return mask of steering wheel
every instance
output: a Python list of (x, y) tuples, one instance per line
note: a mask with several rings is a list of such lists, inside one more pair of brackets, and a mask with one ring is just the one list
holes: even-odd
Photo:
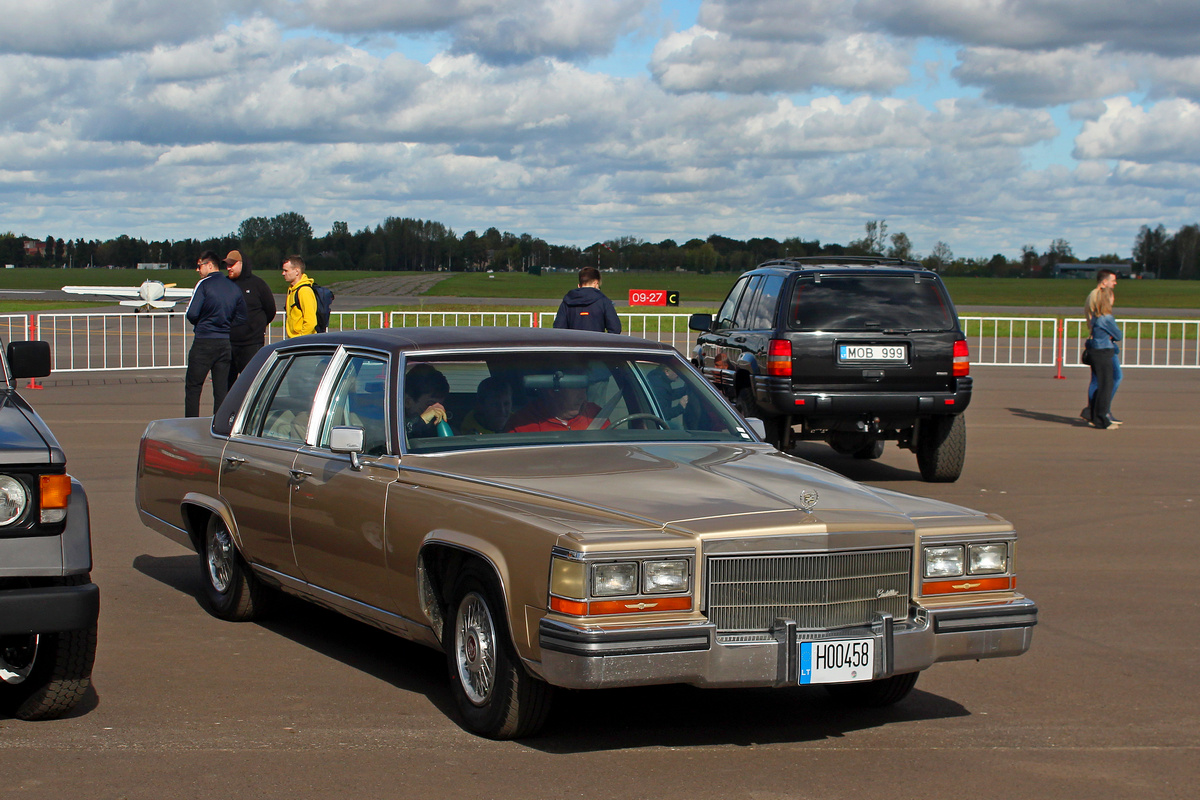
[(610, 424), (610, 427), (615, 427), (628, 422), (636, 420), (650, 420), (656, 423), (664, 430), (670, 429), (670, 425), (667, 421), (656, 415), (649, 413), (634, 413), (626, 416)]

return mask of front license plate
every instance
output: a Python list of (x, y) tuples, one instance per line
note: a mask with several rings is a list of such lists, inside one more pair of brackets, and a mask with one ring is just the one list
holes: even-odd
[(842, 683), (872, 680), (874, 676), (874, 639), (862, 639), (800, 642), (800, 661), (799, 684)]
[(868, 344), (859, 345), (842, 344), (838, 345), (838, 361), (844, 363), (877, 362), (897, 363), (902, 364), (907, 363), (907, 348), (903, 345), (890, 345)]

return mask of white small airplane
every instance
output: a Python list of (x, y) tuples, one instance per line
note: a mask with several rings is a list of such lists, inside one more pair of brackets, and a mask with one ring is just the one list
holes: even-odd
[(175, 284), (165, 284), (156, 280), (145, 280), (139, 287), (89, 286), (63, 286), (61, 291), (72, 294), (92, 295), (122, 298), (130, 298), (120, 300), (119, 305), (135, 308), (135, 311), (169, 310), (174, 308), (179, 300), (191, 297), (193, 290), (189, 288), (175, 288)]

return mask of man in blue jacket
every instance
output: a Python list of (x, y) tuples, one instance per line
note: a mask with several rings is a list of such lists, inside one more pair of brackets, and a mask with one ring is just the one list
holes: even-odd
[(612, 301), (600, 291), (601, 277), (599, 270), (592, 267), (586, 267), (580, 270), (578, 278), (578, 288), (569, 291), (562, 301), (556, 315), (553, 327), (559, 328), (616, 333), (621, 333), (621, 324)]
[(232, 327), (246, 322), (246, 305), (240, 288), (222, 273), (218, 256), (213, 251), (204, 251), (198, 260), (197, 269), (201, 277), (194, 290), (186, 311), (186, 318), (194, 327), (193, 343), (189, 351), (185, 376), (185, 417), (198, 417), (201, 394), (205, 380), (211, 372), (214, 401), (214, 415), (227, 394), (231, 355), (230, 332)]

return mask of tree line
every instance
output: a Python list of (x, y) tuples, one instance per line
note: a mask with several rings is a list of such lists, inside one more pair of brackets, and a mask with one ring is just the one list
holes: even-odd
[[(679, 243), (669, 238), (656, 243), (630, 236), (596, 242), (587, 247), (553, 244), (529, 234), (516, 234), (491, 227), (482, 233), (472, 230), (460, 235), (439, 221), (392, 217), (379, 225), (352, 232), (346, 222), (334, 222), (328, 234), (316, 236), (304, 216), (291, 210), (273, 217), (254, 217), (244, 220), (236, 231), (217, 238), (150, 241), (123, 235), (107, 240), (64, 239), (48, 236), (43, 240), (9, 232), (0, 235), (0, 263), (31, 267), (88, 266), (132, 267), (139, 263), (164, 263), (173, 268), (193, 267), (199, 252), (212, 249), (221, 255), (238, 248), (253, 267), (273, 269), (288, 255), (300, 253), (315, 270), (425, 271), (458, 271), (511, 270), (538, 273), (549, 268), (574, 271), (586, 265), (608, 270), (718, 272), (741, 272), (767, 260), (793, 256), (844, 255), (878, 255), (921, 261), (925, 266), (947, 275), (1003, 277), (1049, 277), (1057, 263), (1079, 263), (1066, 239), (1054, 239), (1044, 251), (1028, 243), (1015, 258), (998, 253), (989, 258), (958, 258), (945, 242), (939, 241), (927, 256), (917, 253), (905, 232), (889, 233), (886, 220), (870, 220), (864, 224), (864, 236), (845, 245), (800, 237), (735, 239), (716, 234)], [(1172, 235), (1162, 226), (1141, 228), (1128, 259), (1112, 253), (1086, 258), (1086, 263), (1132, 262), (1135, 271), (1158, 277), (1193, 279), (1200, 277), (1200, 225), (1185, 225)]]

